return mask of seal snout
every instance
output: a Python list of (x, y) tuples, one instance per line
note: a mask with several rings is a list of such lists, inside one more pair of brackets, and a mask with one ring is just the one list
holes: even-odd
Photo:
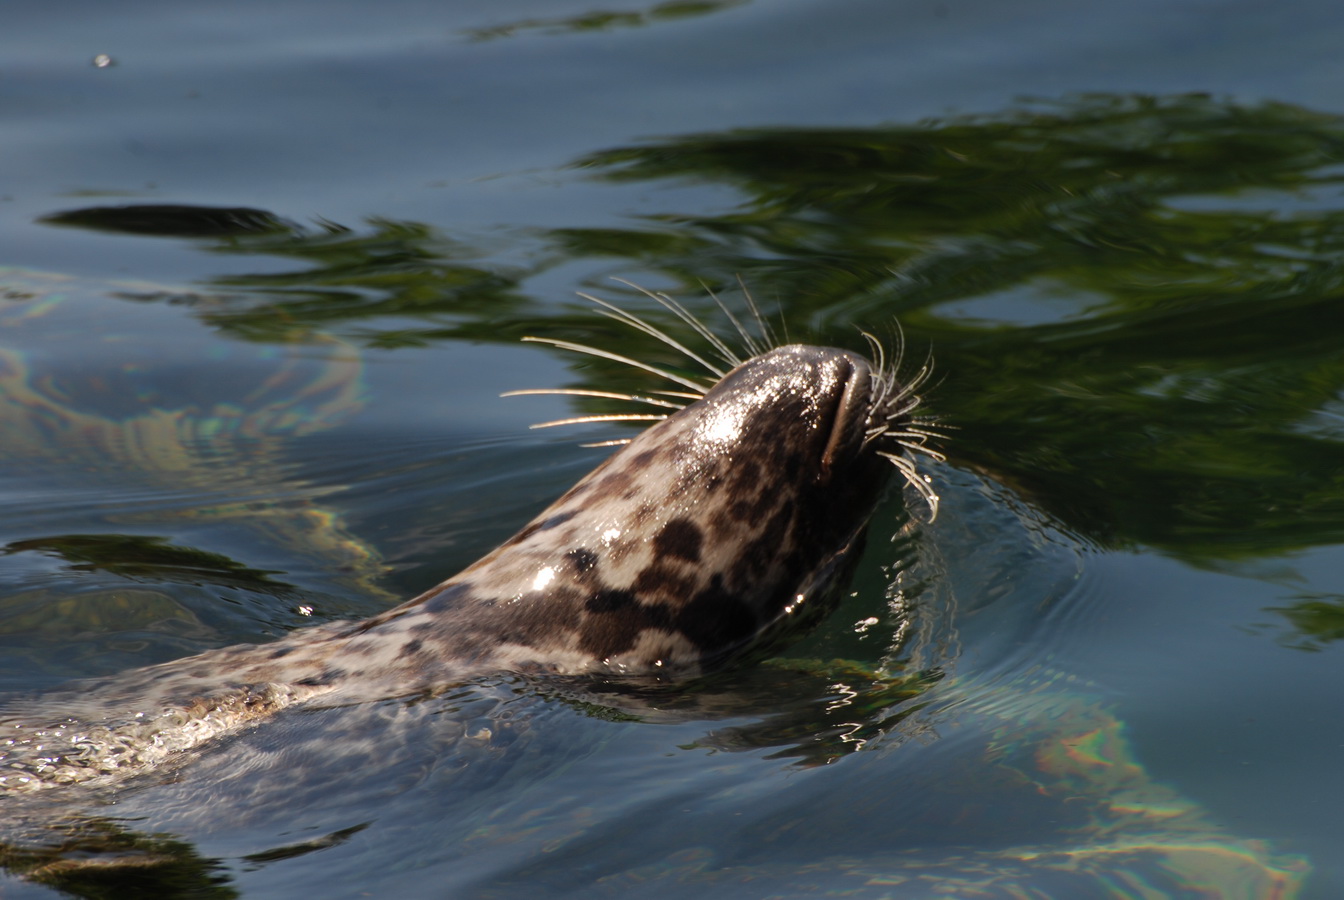
[(772, 351), (749, 363), (772, 373), (781, 381), (780, 391), (804, 398), (810, 423), (824, 439), (815, 449), (816, 478), (819, 483), (826, 483), (856, 455), (863, 445), (865, 432), (872, 412), (874, 375), (870, 363), (861, 355), (842, 349), (804, 345), (789, 345)]
[(821, 457), (820, 480), (828, 480), (837, 467), (846, 464), (861, 447), (872, 406), (872, 369), (865, 359), (847, 351), (834, 351), (835, 355), (830, 364), (838, 380), (839, 392), (833, 392), (835, 404), (828, 417), (830, 434)]

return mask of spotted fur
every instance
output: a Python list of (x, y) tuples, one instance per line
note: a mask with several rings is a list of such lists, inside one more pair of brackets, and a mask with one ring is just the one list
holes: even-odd
[[(794, 344), (760, 353), (725, 373), (701, 396), (656, 422), (590, 473), (508, 541), (459, 574), (395, 608), (369, 619), (300, 630), (272, 644), (225, 648), (84, 686), (55, 705), (49, 697), (4, 717), (9, 758), (0, 761), (0, 787), (11, 790), (31, 789), (140, 769), (295, 704), (332, 704), (402, 696), (500, 672), (680, 679), (704, 673), (820, 611), (856, 552), (894, 458), (909, 479), (914, 473), (904, 450), (921, 448), (925, 434), (911, 416), (918, 398), (860, 355), (841, 350)], [(58, 723), (43, 719), (35, 711), (57, 705), (68, 715)], [(697, 383), (678, 379), (698, 394)]]

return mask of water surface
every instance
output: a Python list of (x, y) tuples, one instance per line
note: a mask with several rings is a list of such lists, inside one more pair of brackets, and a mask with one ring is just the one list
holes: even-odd
[(579, 444), (629, 433), (610, 425), (564, 435), (525, 427), (576, 408), (560, 399), (496, 400), (518, 387), (654, 388), (637, 372), (519, 342), (527, 334), (589, 342), (668, 366), (685, 361), (594, 313), (576, 289), (648, 309), (615, 275), (669, 292), (723, 328), (706, 286), (737, 302), (739, 277), (791, 338), (863, 349), (860, 326), (894, 344), (898, 318), (913, 368), (931, 350), (939, 374), (930, 404), (949, 427), (936, 521), (894, 492), (879, 512), (849, 598), (779, 661), (742, 667), (649, 713), (510, 680), (378, 709), (358, 766), (334, 772), (298, 749), (348, 724), (340, 710), (303, 715), (227, 740), (175, 777), (133, 785), (96, 811), (106, 851), (154, 859), (154, 866), (105, 872), (64, 866), (50, 836), (6, 850), (7, 891), (18, 896), (182, 896), (741, 897), (745, 896), (1334, 897), (1342, 893), (1341, 638), (1344, 634), (1343, 108), (1338, 99), (1344, 14), (1326, 4), (929, 2), (580, 4), (244, 4), (217, 11), (151, 4), (20, 5), (6, 11), (0, 235), (0, 498), (0, 682), (26, 692), (380, 610), (454, 573), (506, 537), (602, 458)]

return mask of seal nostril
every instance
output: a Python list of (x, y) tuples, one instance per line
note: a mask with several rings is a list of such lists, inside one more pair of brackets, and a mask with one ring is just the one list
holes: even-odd
[(862, 430), (862, 425), (866, 421), (869, 397), (871, 392), (869, 374), (866, 368), (858, 366), (849, 358), (841, 358), (837, 363), (837, 375), (842, 388), (835, 396), (828, 419), (831, 430), (822, 454), (818, 481), (824, 482), (830, 479), (836, 468), (849, 454)]

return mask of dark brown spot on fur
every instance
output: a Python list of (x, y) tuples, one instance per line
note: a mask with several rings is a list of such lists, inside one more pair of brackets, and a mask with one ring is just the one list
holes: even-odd
[(588, 600), (589, 615), (585, 621), (579, 635), (579, 648), (599, 659), (607, 659), (631, 649), (638, 641), (641, 634), (648, 629), (669, 630), (670, 620), (666, 606), (662, 604), (648, 604), (639, 602), (630, 591), (610, 590), (601, 592)]
[(630, 466), (637, 468), (642, 468), (647, 466), (657, 458), (660, 452), (660, 448), (651, 448), (643, 451), (635, 455), (630, 461)]
[(574, 518), (577, 514), (577, 510), (571, 510), (550, 517), (544, 520), (537, 525), (536, 530), (541, 531), (549, 530), (567, 522)]
[(565, 557), (573, 568), (576, 574), (584, 574), (596, 569), (598, 562), (598, 555), (591, 550), (584, 548), (577, 548), (566, 552)]
[(670, 603), (675, 603), (691, 594), (696, 584), (695, 579), (679, 575), (665, 566), (653, 565), (640, 571), (632, 587), (636, 595), (646, 600), (655, 599)]
[(779, 499), (779, 495), (763, 490), (746, 500), (742, 499), (736, 500), (728, 506), (729, 513), (736, 521), (748, 524), (754, 528), (758, 526), (763, 518), (775, 505)]
[(553, 644), (567, 632), (577, 629), (581, 621), (582, 595), (571, 586), (553, 585), (542, 591), (528, 591), (516, 602), (497, 607), (497, 615), (481, 621), (481, 641), (488, 644), (494, 641), (534, 647), (543, 647)]
[(464, 602), (471, 594), (471, 582), (460, 582), (447, 586), (436, 594), (431, 595), (424, 601), (423, 607), (427, 613), (436, 614), (444, 612), (458, 602)]
[(589, 502), (597, 502), (603, 499), (621, 496), (633, 483), (633, 477), (627, 469), (618, 469), (604, 477), (593, 485), (593, 499)]
[(751, 584), (757, 582), (767, 574), (773, 561), (782, 557), (787, 561), (789, 555), (783, 551), (789, 536), (791, 521), (786, 508), (773, 516), (759, 535), (744, 546), (730, 574), (731, 582), (736, 585)]
[(680, 559), (693, 563), (700, 561), (703, 535), (699, 527), (687, 518), (675, 518), (668, 521), (653, 539), (654, 550), (658, 556)]
[(761, 475), (760, 466), (752, 459), (743, 458), (736, 461), (731, 473), (733, 493), (743, 492), (754, 493), (761, 489)]
[(628, 590), (603, 589), (595, 593), (585, 604), (585, 608), (588, 612), (600, 614), (616, 612), (630, 607), (636, 603), (634, 594)]
[(552, 529), (570, 520), (577, 514), (577, 510), (557, 514), (539, 522), (534, 522), (528, 525), (510, 539), (506, 545), (515, 545), (522, 542), (537, 532)]
[(736, 521), (726, 508), (721, 508), (714, 511), (710, 518), (710, 527), (712, 539), (723, 540), (728, 539), (737, 529)]
[(696, 594), (683, 608), (677, 618), (676, 625), (691, 642), (705, 652), (724, 652), (746, 643), (756, 632), (758, 625), (757, 619), (748, 604), (724, 588), (721, 576), (716, 574), (708, 587)]

